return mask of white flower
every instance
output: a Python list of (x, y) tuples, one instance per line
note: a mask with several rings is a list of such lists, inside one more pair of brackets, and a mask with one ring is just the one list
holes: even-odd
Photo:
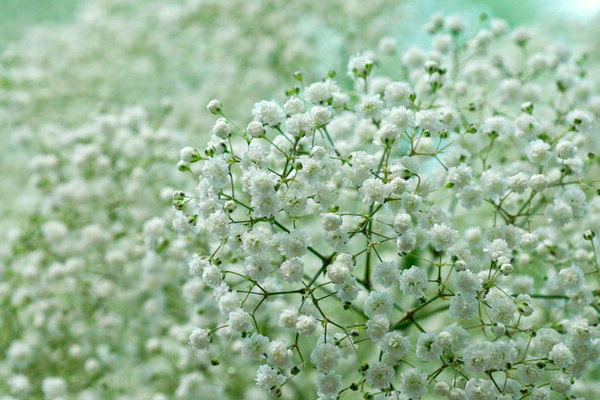
[(485, 297), (488, 308), (489, 306), (488, 312), (492, 321), (501, 323), (508, 326), (514, 322), (517, 309), (517, 307), (514, 300), (497, 288), (492, 288)]
[(370, 318), (378, 314), (390, 315), (393, 305), (393, 301), (391, 297), (387, 292), (379, 291), (372, 291), (369, 296), (365, 301), (363, 308), (366, 315)]
[(562, 373), (564, 374), (557, 375), (552, 381), (550, 386), (552, 390), (558, 393), (564, 394), (569, 392), (572, 386), (573, 382), (572, 378), (568, 374)]
[(485, 340), (484, 342), (473, 344), (466, 348), (463, 353), (463, 358), (466, 368), (472, 370), (479, 372), (483, 372), (490, 369), (493, 361), (492, 357), (494, 356), (492, 343)]
[(511, 35), (511, 39), (515, 41), (518, 45), (525, 45), (531, 38), (532, 34), (530, 30), (524, 27), (518, 27), (513, 30), (513, 31)]
[(268, 347), (267, 354), (267, 359), (268, 363), (276, 367), (280, 368), (285, 369), (290, 367), (292, 363), (292, 357), (293, 355), (291, 350), (287, 344), (280, 340), (275, 340), (270, 343)]
[(222, 105), (220, 101), (216, 99), (212, 99), (207, 105), (206, 107), (209, 112), (213, 114), (217, 114), (221, 112), (222, 108)]
[(403, 233), (409, 230), (412, 226), (412, 219), (411, 217), (408, 213), (402, 212), (398, 214), (397, 214), (394, 220), (394, 226), (395, 230), (399, 233)]
[(297, 318), (295, 328), (300, 334), (305, 336), (309, 336), (315, 333), (317, 327), (315, 319), (311, 316), (305, 315), (301, 315)]
[(415, 118), (416, 125), (424, 131), (428, 132), (433, 135), (437, 134), (441, 131), (443, 127), (439, 120), (439, 114), (434, 110), (421, 110), (416, 113)]
[(437, 251), (441, 251), (446, 250), (456, 242), (458, 235), (457, 231), (452, 229), (445, 224), (440, 224), (436, 223), (430, 230), (429, 233), (432, 244)]
[(585, 278), (583, 273), (580, 268), (573, 264), (572, 263), (571, 267), (560, 270), (559, 275), (566, 289), (571, 290), (575, 290), (585, 284)]
[(246, 126), (246, 131), (250, 136), (255, 137), (262, 137), (265, 133), (264, 129), (262, 125), (259, 121), (252, 121)]
[(190, 275), (192, 275), (201, 276), (203, 272), (204, 269), (210, 265), (209, 261), (200, 257), (200, 255), (196, 253), (192, 254), (192, 259), (188, 262)]
[(342, 217), (332, 213), (324, 213), (326, 214), (322, 214), (322, 223), (323, 229), (329, 232), (334, 231), (340, 227), (342, 223)]
[(213, 134), (214, 135), (221, 139), (225, 139), (229, 137), (231, 134), (231, 127), (229, 126), (228, 121), (224, 118), (219, 118), (215, 123), (212, 130)]
[(490, 380), (470, 378), (465, 387), (465, 392), (468, 400), (483, 399), (491, 399), (496, 398), (497, 390), (494, 385)]
[(328, 107), (316, 106), (311, 109), (311, 113), (310, 117), (315, 127), (321, 128), (329, 123), (333, 117), (333, 111)]
[(383, 262), (374, 267), (373, 273), (375, 281), (381, 283), (385, 287), (390, 287), (397, 284), (400, 278), (400, 272), (397, 266), (392, 262)]
[(475, 294), (477, 292), (481, 290), (482, 286), (479, 277), (475, 274), (470, 271), (460, 271), (455, 275), (455, 279), (457, 286), (461, 293)]
[(67, 390), (67, 386), (65, 380), (60, 377), (45, 377), (42, 382), (42, 390), (46, 399), (50, 400), (57, 399), (61, 398), (66, 395)]
[(527, 156), (532, 163), (538, 164), (542, 164), (546, 161), (550, 147), (551, 146), (540, 139), (538, 139), (529, 143), (526, 149)]
[(298, 314), (295, 310), (287, 309), (286, 309), (281, 312), (279, 319), (278, 324), (281, 327), (288, 328), (290, 329), (295, 328), (297, 322)]
[(268, 347), (270, 342), (268, 337), (255, 333), (243, 339), (242, 350), (242, 355), (247, 358), (258, 359), (264, 356), (267, 352)]
[(529, 182), (530, 178), (525, 172), (520, 172), (508, 178), (509, 187), (513, 192), (518, 193), (523, 193), (529, 186)]
[(416, 234), (410, 231), (408, 231), (399, 236), (397, 242), (396, 242), (399, 253), (400, 252), (410, 252), (415, 247), (416, 243)]
[(463, 163), (457, 166), (449, 168), (447, 175), (447, 182), (452, 183), (457, 189), (462, 188), (469, 184), (472, 178), (472, 171), (470, 167)]
[(384, 104), (379, 95), (363, 95), (361, 100), (357, 107), (358, 112), (365, 118), (372, 119), (380, 119), (380, 114), (383, 108)]
[(256, 380), (258, 386), (266, 390), (270, 390), (273, 386), (277, 386), (282, 384), (285, 380), (285, 376), (282, 375), (275, 369), (266, 364), (264, 364), (258, 368), (255, 380)]
[(450, 301), (450, 307), (449, 311), (451, 315), (459, 319), (468, 320), (473, 318), (476, 316), (479, 309), (479, 303), (477, 298), (475, 294), (467, 293), (459, 294), (452, 297)]
[(416, 353), (417, 357), (425, 361), (433, 361), (439, 358), (441, 354), (443, 349), (438, 340), (438, 334), (434, 332), (429, 332), (420, 334), (417, 342)]
[(391, 381), (394, 376), (394, 370), (391, 366), (379, 361), (377, 361), (370, 364), (366, 372), (366, 379), (368, 384), (378, 389), (382, 389), (388, 387)]
[(573, 110), (567, 114), (565, 119), (570, 125), (578, 130), (585, 131), (592, 127), (594, 120), (593, 116), (589, 112), (582, 110)]
[(307, 247), (311, 246), (311, 241), (309, 237), (305, 232), (297, 230), (293, 230), (288, 234), (282, 234), (278, 236), (279, 249), (286, 257), (291, 258), (298, 258), (303, 256), (306, 252)]
[(234, 311), (229, 314), (229, 324), (231, 328), (234, 332), (250, 332), (253, 328), (253, 322), (251, 316), (240, 308)]
[(563, 343), (559, 343), (554, 345), (548, 355), (548, 358), (553, 361), (555, 365), (559, 368), (563, 369), (568, 367), (572, 365), (575, 361), (573, 354), (569, 348)]
[[(399, 106), (391, 109), (386, 117), (386, 122), (393, 124), (397, 126), (399, 130), (404, 131), (411, 128), (415, 127), (415, 118), (414, 111), (410, 110), (403, 106)], [(410, 92), (406, 94), (407, 98)]]
[(298, 138), (313, 134), (315, 129), (315, 125), (316, 125), (310, 115), (305, 114), (301, 113), (297, 113), (288, 118), (286, 122), (287, 127), (290, 134), (295, 137)]
[(211, 264), (205, 267), (202, 274), (202, 278), (203, 282), (214, 288), (221, 284), (223, 278), (221, 270), (216, 266)]
[[(263, 256), (257, 256), (253, 256), (246, 259), (245, 272), (247, 276), (256, 281), (261, 282), (265, 280), (269, 275), (273, 269), (273, 267), (269, 259)], [(294, 277), (292, 274), (291, 276), (293, 279)]]
[(332, 99), (333, 93), (337, 91), (337, 87), (333, 81), (328, 79), (328, 80), (313, 83), (305, 89), (304, 94), (306, 100), (312, 103), (319, 104), (323, 104), (327, 103)]
[(327, 268), (327, 275), (333, 283), (338, 284), (342, 284), (345, 282), (347, 282), (351, 275), (350, 269), (346, 263), (337, 260), (330, 264)]
[(353, 78), (358, 77), (364, 78), (370, 73), (373, 67), (373, 60), (365, 54), (358, 54), (353, 57), (349, 60), (347, 68), (348, 70), (348, 75)]
[(349, 303), (353, 301), (358, 297), (359, 291), (358, 283), (354, 277), (351, 278), (340, 284), (335, 284), (334, 288), (339, 299), (344, 303)]
[(511, 252), (505, 239), (495, 239), (482, 249), (492, 260), (496, 261), (500, 257), (504, 256), (505, 257), (510, 257)]
[(31, 388), (30, 380), (24, 375), (14, 375), (9, 378), (7, 383), (10, 387), (11, 393), (20, 396), (26, 396), (29, 392)]
[(410, 294), (417, 297), (423, 297), (425, 289), (427, 288), (428, 282), (427, 276), (425, 272), (420, 268), (416, 266), (413, 266), (410, 268), (402, 271), (400, 278), (400, 288), (404, 294)]
[(389, 319), (385, 315), (381, 314), (376, 314), (370, 319), (366, 322), (367, 328), (367, 332), (370, 339), (374, 342), (379, 342), (388, 331), (390, 324)]
[(328, 343), (318, 343), (314, 349), (311, 353), (311, 361), (316, 367), (319, 371), (326, 372), (330, 371), (336, 368), (339, 362), (341, 355), (340, 351), (338, 347), (332, 344)]
[(290, 283), (297, 283), (301, 281), (304, 273), (303, 264), (298, 258), (292, 258), (284, 261), (278, 270), (278, 272), (282, 279)]
[(195, 328), (191, 333), (189, 337), (189, 341), (192, 346), (196, 349), (201, 350), (207, 348), (211, 340), (209, 331), (205, 329), (199, 328)]
[(562, 138), (556, 145), (556, 151), (559, 158), (564, 159), (569, 159), (574, 157), (577, 153), (577, 147), (571, 142)]
[(384, 358), (393, 362), (394, 363), (399, 360), (402, 359), (409, 350), (410, 346), (410, 341), (407, 337), (396, 331), (392, 331), (385, 334), (379, 344), (381, 348), (384, 353)]
[(189, 147), (184, 147), (180, 152), (180, 159), (185, 162), (190, 163), (198, 160), (200, 155), (198, 151), (192, 147), (187, 146)]
[[(384, 98), (387, 103), (394, 105), (400, 105), (405, 106), (409, 104), (409, 96), (412, 91), (412, 89), (408, 83), (404, 82), (390, 82), (386, 87), (384, 93)], [(399, 128), (403, 129), (402, 127)]]
[(285, 113), (283, 109), (276, 103), (272, 101), (267, 101), (263, 100), (254, 104), (254, 106), (252, 110), (252, 114), (255, 120), (265, 125), (274, 127), (279, 125), (284, 122), (285, 118)]
[(427, 387), (428, 383), (426, 374), (415, 368), (410, 368), (401, 373), (400, 377), (400, 381), (399, 385), (400, 391), (411, 399), (419, 399), (427, 393)]
[[(531, 297), (527, 294), (519, 294), (516, 299), (517, 305), (517, 309), (521, 315), (527, 317), (533, 314), (535, 310)], [(503, 271), (503, 274), (508, 275), (507, 273)], [(502, 266), (503, 270), (506, 264)], [(512, 270), (512, 266), (511, 267)]]

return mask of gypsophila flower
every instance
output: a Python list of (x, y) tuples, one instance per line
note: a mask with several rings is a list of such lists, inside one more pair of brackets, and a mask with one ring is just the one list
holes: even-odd
[(384, 315), (380, 314), (377, 314), (367, 321), (366, 325), (368, 334), (370, 339), (374, 342), (379, 342), (388, 331), (390, 323), (388, 318)]
[(205, 329), (200, 328), (196, 328), (191, 332), (189, 339), (190, 343), (194, 348), (199, 349), (205, 349), (209, 345), (210, 341), (210, 332)]
[(400, 382), (399, 387), (402, 393), (409, 397), (411, 399), (419, 399), (426, 394), (427, 390), (427, 378), (426, 374), (422, 372), (415, 368), (411, 368), (403, 372), (400, 377)]
[(458, 232), (452, 229), (445, 224), (438, 224), (436, 223), (429, 232), (432, 244), (436, 250), (440, 251), (448, 249), (449, 247), (453, 245), (456, 239)]
[(369, 384), (370, 385), (378, 389), (382, 389), (389, 386), (390, 382), (394, 375), (394, 369), (385, 363), (376, 361), (370, 364), (366, 374), (366, 379)]
[(255, 333), (245, 338), (243, 342), (242, 350), (242, 354), (244, 357), (251, 358), (259, 359), (266, 354), (270, 342), (268, 337)]
[(417, 342), (416, 353), (417, 357), (423, 360), (428, 361), (432, 361), (436, 359), (440, 356), (443, 349), (438, 340), (438, 334), (434, 332), (429, 332), (420, 334)]
[(575, 359), (570, 349), (566, 345), (562, 343), (557, 343), (559, 344), (554, 345), (551, 350), (548, 354), (548, 358), (553, 361), (558, 368), (567, 368), (575, 362)]
[(320, 373), (318, 376), (317, 380), (318, 394), (322, 396), (332, 396), (337, 394), (340, 390), (342, 386), (342, 380), (339, 374), (330, 373), (326, 374)]
[(464, 293), (455, 296), (451, 299), (449, 311), (453, 316), (457, 318), (466, 320), (474, 318), (477, 313), (479, 309), (479, 305), (478, 300), (475, 294), (469, 293)]
[(311, 316), (307, 315), (300, 315), (296, 320), (295, 329), (302, 335), (309, 336), (314, 334), (317, 328), (315, 319)]
[(273, 368), (268, 365), (264, 364), (259, 367), (257, 371), (256, 378), (257, 385), (269, 391), (272, 387), (279, 385), (284, 382), (285, 376), (279, 374), (277, 370)]
[[(259, 367), (257, 384), (278, 397), (292, 385), (305, 385), (311, 396), (326, 400), (357, 393), (360, 398), (427, 398), (434, 393), (449, 399), (489, 399), (540, 398), (587, 389), (585, 372), (594, 367), (599, 352), (597, 322), (598, 282), (597, 240), (587, 231), (598, 228), (596, 187), (598, 142), (590, 135), (596, 127), (597, 103), (592, 100), (596, 79), (585, 72), (586, 62), (571, 53), (549, 45), (548, 38), (522, 27), (511, 31), (505, 21), (483, 18), (474, 33), (459, 16), (437, 16), (425, 26), (433, 45), (425, 49), (412, 46), (402, 53), (389, 38), (380, 41), (380, 53), (366, 52), (352, 57), (346, 65), (351, 87), (332, 72), (318, 82), (307, 82), (303, 72), (293, 74), (298, 85), (286, 91), (286, 100), (255, 102), (252, 121), (243, 131), (220, 105), (214, 136), (204, 152), (184, 147), (179, 168), (197, 179), (196, 191), (180, 190), (173, 196), (175, 208), (189, 225), (190, 240), (206, 234), (213, 240), (188, 263), (196, 280), (186, 286), (186, 297), (198, 299), (202, 290), (210, 292), (221, 316), (206, 350), (235, 354), (238, 348), (247, 359), (268, 363)], [(148, 236), (161, 236), (161, 226), (148, 224)], [(58, 228), (57, 238), (69, 232)]]
[(311, 362), (316, 366), (319, 371), (324, 371), (326, 372), (336, 368), (340, 358), (341, 357), (340, 352), (337, 346), (327, 343), (321, 343), (315, 347), (311, 354)]
[(385, 287), (390, 287), (397, 284), (400, 278), (400, 272), (395, 264), (391, 262), (382, 262), (375, 267), (373, 272), (375, 281), (376, 280)]
[(427, 286), (428, 282), (426, 273), (420, 268), (416, 266), (412, 266), (411, 268), (402, 271), (400, 278), (400, 287), (403, 293), (408, 294), (418, 297), (422, 297)]
[(273, 126), (277, 126), (284, 122), (285, 114), (282, 108), (276, 103), (272, 101), (262, 101), (255, 104), (252, 111), (252, 114), (255, 120), (265, 125)]

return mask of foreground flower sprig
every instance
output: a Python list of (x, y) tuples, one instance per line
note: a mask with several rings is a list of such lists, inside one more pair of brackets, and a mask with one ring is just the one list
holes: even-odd
[[(256, 383), (277, 397), (300, 376), (314, 376), (318, 399), (351, 398), (355, 392), (362, 398), (420, 399), (429, 393), (452, 399), (547, 399), (586, 392), (586, 371), (599, 363), (597, 238), (599, 215), (596, 119), (600, 113), (600, 97), (594, 95), (598, 84), (586, 76), (585, 58), (563, 46), (546, 43), (522, 27), (509, 32), (503, 20), (483, 21), (484, 27), (469, 37), (460, 18), (434, 16), (426, 28), (433, 36), (433, 50), (411, 48), (399, 56), (391, 39), (382, 40), (380, 57), (367, 53), (352, 57), (347, 68), (355, 87), (346, 90), (336, 84), (334, 72), (320, 82), (307, 84), (300, 73), (294, 75), (299, 85), (287, 91), (287, 102), (260, 101), (252, 109), (253, 120), (244, 128), (226, 116), (226, 109), (217, 99), (210, 102), (207, 110), (218, 116), (210, 142), (202, 148), (184, 147), (178, 168), (199, 180), (195, 191), (175, 191), (176, 229), (208, 233), (215, 239), (209, 252), (194, 254), (189, 270), (209, 287), (224, 317), (222, 325), (196, 328), (190, 335), (191, 345), (199, 349), (216, 346), (226, 352), (240, 346), (243, 357), (259, 361)], [(395, 78), (376, 75), (378, 69), (389, 71)]]

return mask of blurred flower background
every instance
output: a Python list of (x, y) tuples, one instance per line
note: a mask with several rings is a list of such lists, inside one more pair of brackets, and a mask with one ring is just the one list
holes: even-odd
[[(219, 97), (233, 120), (249, 121), (251, 105), (262, 99), (283, 99), (282, 89), (293, 85), (292, 73), (300, 69), (309, 81), (322, 78), (331, 69), (338, 71), (338, 82), (348, 79), (343, 72), (351, 54), (377, 48), (383, 37), (395, 38), (399, 51), (427, 40), (422, 28), (432, 14), (460, 14), (474, 24), (482, 14), (504, 19), (512, 26), (527, 25), (569, 43), (592, 45), (589, 57), (598, 57), (600, 0), (410, 1), (386, 0), (301, 0), (286, 2), (266, 0), (3, 0), (0, 9), (0, 278), (0, 395), (2, 399), (77, 399), (264, 398), (265, 394), (253, 386), (253, 372), (245, 373), (243, 366), (225, 369), (226, 374), (214, 380), (209, 360), (188, 347), (189, 321), (200, 318), (209, 320), (216, 311), (203, 303), (201, 284), (188, 277), (186, 259), (203, 243), (192, 243), (171, 233), (171, 193), (181, 177), (174, 171), (182, 145), (208, 140), (214, 119), (205, 110), (208, 100)], [(294, 398), (303, 398), (299, 387)]]

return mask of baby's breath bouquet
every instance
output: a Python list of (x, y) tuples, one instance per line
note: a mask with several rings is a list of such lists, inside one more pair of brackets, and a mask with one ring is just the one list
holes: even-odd
[(477, 400), (595, 398), (594, 376), (600, 355), (597, 232), (600, 214), (597, 118), (600, 114), (598, 84), (588, 72), (593, 70), (584, 53), (553, 42), (523, 27), (510, 31), (503, 20), (482, 20), (474, 35), (467, 34), (462, 18), (434, 16), (425, 28), (433, 35), (431, 49), (411, 48), (399, 55), (394, 39), (383, 39), (377, 53), (357, 54), (347, 64), (353, 87), (338, 86), (334, 71), (317, 83), (306, 82), (301, 72), (294, 74), (297, 85), (287, 91), (285, 103), (263, 100), (253, 105), (251, 122), (243, 125), (228, 116), (227, 105), (213, 99), (206, 108), (217, 117), (209, 143), (182, 148), (178, 169), (192, 177), (193, 187), (173, 192), (173, 204), (178, 214), (173, 226), (203, 244), (189, 262), (191, 275), (200, 278), (223, 315), (219, 323), (194, 329), (188, 339), (193, 347), (210, 357), (214, 368), (226, 368), (223, 358), (256, 367), (256, 384), (276, 397), (295, 396), (299, 384), (306, 399), (406, 399), (437, 398)]

